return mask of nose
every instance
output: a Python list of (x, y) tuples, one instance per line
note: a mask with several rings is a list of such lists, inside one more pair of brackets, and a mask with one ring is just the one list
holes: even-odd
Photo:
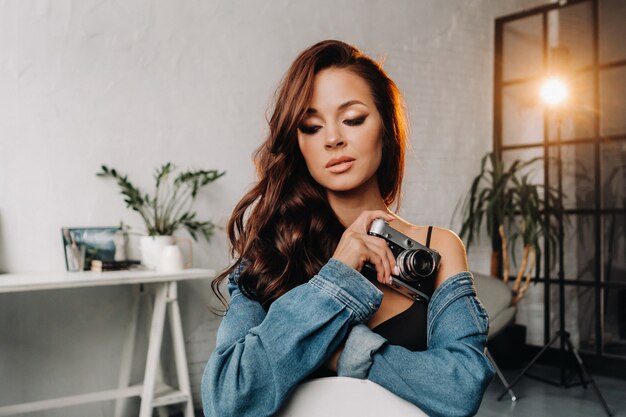
[(346, 145), (345, 140), (341, 136), (338, 129), (330, 130), (329, 128), (325, 144), (325, 149), (330, 150), (336, 148), (340, 148)]

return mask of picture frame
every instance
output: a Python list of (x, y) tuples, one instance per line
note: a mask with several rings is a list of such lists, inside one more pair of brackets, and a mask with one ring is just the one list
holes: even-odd
[(91, 262), (94, 260), (107, 261), (109, 262), (115, 260), (116, 244), (116, 234), (121, 230), (120, 227), (82, 227), (80, 228), (68, 227), (61, 228), (65, 258), (66, 268), (69, 271), (87, 271), (91, 269)]

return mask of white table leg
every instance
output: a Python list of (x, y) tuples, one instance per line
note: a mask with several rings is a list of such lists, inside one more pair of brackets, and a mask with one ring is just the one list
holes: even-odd
[(184, 412), (184, 417), (194, 417), (193, 403), (192, 398), (185, 348), (184, 336), (182, 327), (182, 323), (179, 306), (177, 300), (177, 284), (176, 281), (169, 283), (169, 292), (168, 296), (169, 306), (169, 316), (175, 357), (175, 361), (179, 390), (186, 394), (188, 397)]
[[(160, 383), (164, 383), (165, 381), (162, 364), (159, 359), (157, 363), (157, 368), (155, 382), (155, 386)], [(151, 317), (153, 313), (154, 309), (154, 303), (151, 297), (147, 297), (147, 301), (143, 304), (146, 306), (146, 317)], [(168, 417), (168, 413), (165, 407), (157, 407), (157, 413), (159, 417)], [(146, 335), (149, 339), (151, 328), (151, 322), (146, 321), (146, 328), (147, 332)]]
[(159, 283), (156, 292), (152, 317), (145, 373), (143, 389), (141, 398), (140, 417), (152, 417), (155, 383), (160, 360), (160, 354), (166, 309), (168, 282), (165, 283)]
[[(118, 382), (118, 388), (125, 388), (129, 386), (133, 355), (135, 344), (140, 303), (143, 296), (143, 292), (137, 291), (133, 304), (131, 312), (131, 320), (128, 326), (125, 339), (122, 353), (122, 357)], [(121, 417), (126, 403), (127, 398), (121, 398), (116, 401), (114, 415), (116, 417)]]

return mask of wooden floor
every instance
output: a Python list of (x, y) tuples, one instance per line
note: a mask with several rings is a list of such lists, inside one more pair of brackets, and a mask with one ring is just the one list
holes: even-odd
[[(499, 403), (496, 398), (503, 392), (503, 386), (497, 375), (489, 386), (477, 415), (481, 417), (529, 416), (536, 417), (547, 416), (551, 417), (596, 416), (601, 417), (607, 415), (604, 410), (598, 397), (590, 385), (586, 390), (581, 386), (577, 386), (569, 388), (561, 388), (526, 377), (522, 378), (513, 389), (517, 397), (517, 402), (512, 402), (507, 394)], [(626, 417), (626, 380), (592, 375), (601, 392), (614, 416), (619, 417)], [(559, 377), (558, 369), (541, 365), (537, 365), (532, 368), (533, 373), (557, 381)], [(511, 382), (520, 370), (504, 370), (505, 377)]]

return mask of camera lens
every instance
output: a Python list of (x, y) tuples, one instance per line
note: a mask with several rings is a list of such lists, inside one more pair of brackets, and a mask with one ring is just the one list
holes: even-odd
[(415, 280), (421, 278), (430, 276), (435, 268), (435, 261), (430, 253), (421, 249), (417, 249), (415, 250), (406, 250), (401, 253), (400, 254), (397, 259), (397, 264), (401, 272), (401, 276), (406, 279), (411, 279)]

